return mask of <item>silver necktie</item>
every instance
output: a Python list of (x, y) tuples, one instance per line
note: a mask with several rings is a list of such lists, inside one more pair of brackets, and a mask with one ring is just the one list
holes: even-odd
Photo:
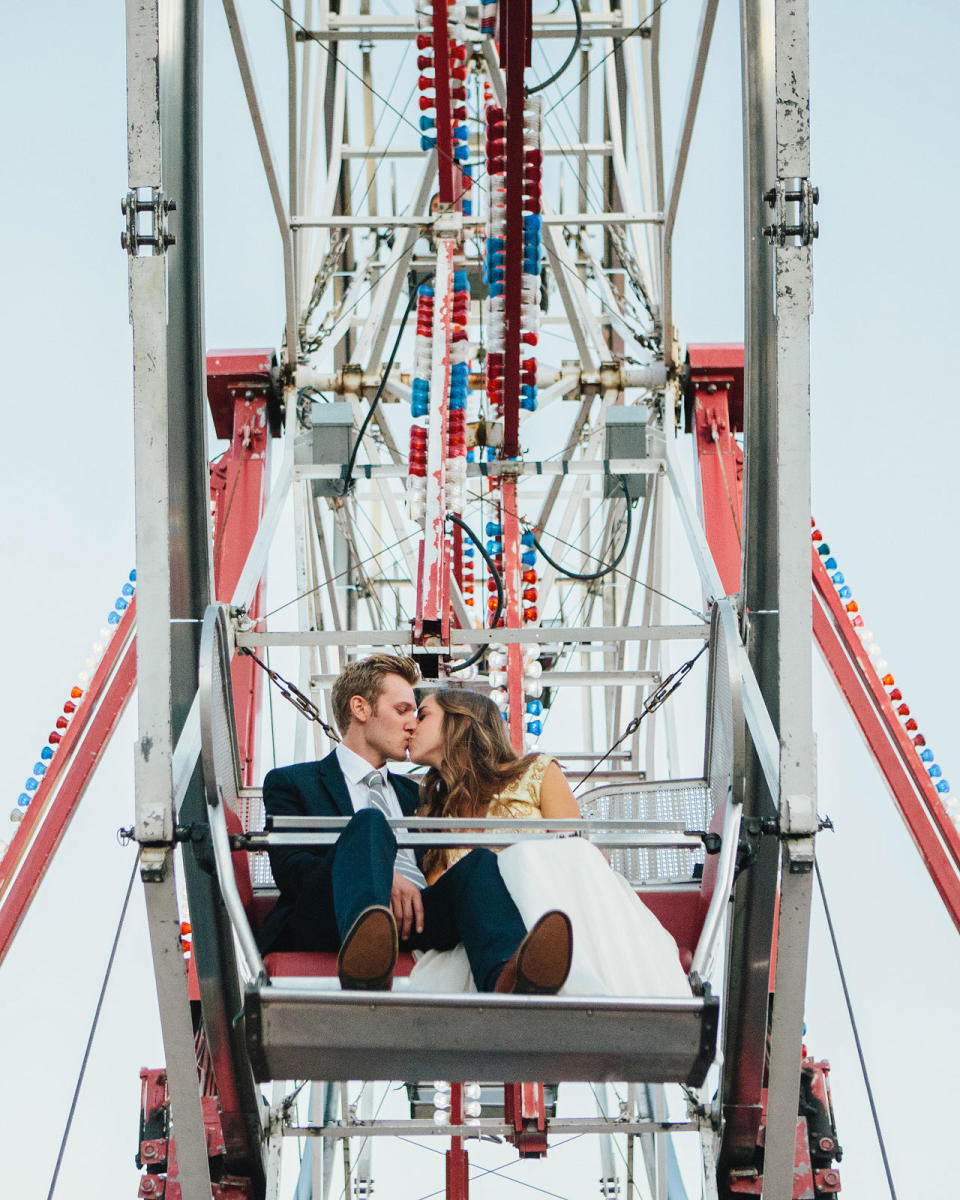
[[(393, 815), (385, 791), (385, 782), (380, 771), (374, 770), (362, 779), (368, 790), (369, 805), (377, 808), (389, 818)], [(410, 847), (398, 850), (395, 863), (396, 871), (422, 889), (427, 886), (425, 878), (417, 865), (415, 853)]]

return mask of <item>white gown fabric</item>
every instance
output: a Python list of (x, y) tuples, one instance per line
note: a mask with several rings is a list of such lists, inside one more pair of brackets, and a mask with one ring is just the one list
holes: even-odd
[[(560, 909), (570, 916), (573, 930), (573, 958), (570, 974), (561, 994), (579, 996), (688, 997), (691, 991), (673, 938), (635, 894), (626, 879), (611, 868), (599, 850), (581, 837), (568, 837), (516, 843), (499, 854), (500, 871), (528, 929), (549, 909)], [(434, 992), (470, 992), (476, 990), (463, 945), (448, 951), (429, 950), (419, 958), (408, 981), (412, 990)], [(539, 807), (539, 784), (549, 759), (534, 766), (533, 774), (534, 796), (510, 796), (524, 808)], [(502, 815), (491, 806), (490, 815)], [(498, 806), (509, 811), (509, 804)]]

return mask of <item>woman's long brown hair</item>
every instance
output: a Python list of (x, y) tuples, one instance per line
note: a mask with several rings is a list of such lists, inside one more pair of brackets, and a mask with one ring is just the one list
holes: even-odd
[[(536, 756), (519, 757), (510, 744), (501, 712), (491, 700), (475, 692), (444, 689), (432, 693), (443, 713), (441, 767), (430, 767), (421, 785), (421, 804), (418, 815), (430, 817), (478, 817), (484, 815), (491, 801), (507, 786), (521, 776)], [(426, 874), (444, 863), (443, 849), (430, 849), (425, 853), (423, 866)]]

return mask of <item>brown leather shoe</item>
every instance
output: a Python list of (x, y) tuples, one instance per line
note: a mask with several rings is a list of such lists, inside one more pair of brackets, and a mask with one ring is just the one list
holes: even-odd
[(338, 955), (338, 974), (342, 988), (350, 990), (391, 990), (398, 951), (398, 938), (395, 920), (390, 909), (383, 906), (370, 906), (361, 912), (344, 939)]
[(505, 964), (495, 986), (495, 991), (499, 993), (532, 994), (556, 994), (566, 981), (570, 969), (573, 947), (572, 928), (569, 916), (558, 910), (552, 910), (543, 915), (528, 933), (513, 956)]

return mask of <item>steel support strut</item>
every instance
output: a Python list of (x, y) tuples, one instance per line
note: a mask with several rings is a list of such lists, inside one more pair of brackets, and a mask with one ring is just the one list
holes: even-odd
[[(130, 320), (133, 330), (136, 484), (136, 530), (138, 570), (138, 677), (152, 681), (138, 698), (139, 731), (136, 760), (136, 835), (141, 844), (141, 866), (157, 985), (169, 1090), (179, 1136), (179, 1179), (185, 1200), (208, 1200), (211, 1186), (194, 1049), (194, 1038), (181, 943), (173, 859), (172, 757), (173, 753), (171, 611), (169, 568), (170, 457), (167, 401), (168, 379), (166, 243), (157, 229), (153, 254), (140, 255), (136, 246), (129, 245)], [(157, 0), (127, 0), (128, 154), (130, 191), (162, 195), (159, 44), (160, 24)]]
[[(797, 1133), (797, 1118), (815, 835), (817, 828), (815, 747), (812, 722), (812, 595), (809, 577), (810, 455), (810, 364), (809, 327), (812, 297), (810, 236), (786, 235), (782, 220), (775, 241), (777, 356), (776, 397), (777, 491), (776, 495), (779, 695), (781, 869), (772, 1019), (769, 1038), (768, 1101), (764, 1158), (764, 1197), (787, 1199), (792, 1196)], [(793, 181), (810, 184), (808, 0), (778, 0), (775, 8), (777, 177), (773, 190), (778, 198), (796, 191)]]

